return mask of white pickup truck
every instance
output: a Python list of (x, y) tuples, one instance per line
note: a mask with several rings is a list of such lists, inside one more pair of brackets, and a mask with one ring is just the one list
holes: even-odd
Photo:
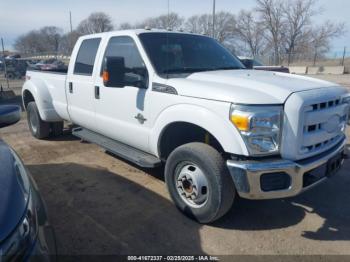
[(79, 126), (73, 130), (73, 134), (103, 147), (108, 151), (140, 166), (150, 168), (165, 163), (165, 181), (173, 201), (180, 210), (202, 223), (212, 222), (224, 215), (231, 207), (236, 196), (251, 199), (270, 199), (294, 196), (318, 184), (335, 173), (341, 166), (346, 156), (346, 140), (345, 131), (348, 119), (350, 98), (345, 88), (332, 83), (296, 75), (274, 72), (247, 70), (238, 59), (212, 38), (199, 35), (158, 30), (129, 30), (84, 36), (79, 39), (73, 51), (67, 72), (48, 72), (28, 71), (23, 89), (23, 103), (27, 111), (29, 127), (33, 135), (40, 139), (62, 134), (64, 120)]

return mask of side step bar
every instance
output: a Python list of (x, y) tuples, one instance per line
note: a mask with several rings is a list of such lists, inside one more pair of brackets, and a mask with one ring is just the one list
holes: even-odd
[(89, 142), (94, 143), (102, 147), (107, 151), (136, 164), (136, 165), (147, 168), (152, 168), (161, 165), (161, 160), (154, 156), (137, 149), (99, 134), (89, 130), (81, 127), (77, 127), (72, 130), (72, 134), (84, 140)]

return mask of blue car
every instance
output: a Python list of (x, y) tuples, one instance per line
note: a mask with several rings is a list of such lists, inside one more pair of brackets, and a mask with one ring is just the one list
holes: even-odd
[[(54, 235), (52, 228), (48, 222), (45, 206), (40, 196), (36, 185), (23, 163), (14, 150), (5, 143), (0, 140), (0, 261), (26, 261), (31, 260), (36, 256), (34, 260), (45, 261), (53, 260), (56, 251)], [(0, 128), (14, 124), (20, 120), (21, 107), (14, 105), (0, 105)]]

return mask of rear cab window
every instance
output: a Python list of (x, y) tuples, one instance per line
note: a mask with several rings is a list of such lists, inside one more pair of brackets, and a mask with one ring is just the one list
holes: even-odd
[(89, 39), (83, 40), (79, 49), (76, 59), (74, 67), (74, 74), (79, 75), (81, 75), (92, 76), (93, 70), (94, 65), (97, 53), (101, 40), (101, 38), (92, 38), (94, 39)]

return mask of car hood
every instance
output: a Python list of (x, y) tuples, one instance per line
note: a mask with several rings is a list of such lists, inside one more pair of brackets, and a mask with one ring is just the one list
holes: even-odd
[(10, 148), (4, 143), (0, 141), (0, 211), (0, 243), (10, 235), (20, 221), (26, 209), (28, 200), (29, 190), (28, 184), (24, 183), (23, 182), (22, 178), (15, 169), (15, 165), (14, 165), (16, 161), (12, 153)]
[(194, 73), (185, 78), (173, 78), (168, 80), (167, 84), (174, 87), (180, 95), (222, 101), (249, 104), (283, 104), (292, 93), (313, 89), (328, 87), (337, 85), (326, 81), (302, 76), (283, 73), (254, 70), (221, 70), (217, 71), (213, 71)]

